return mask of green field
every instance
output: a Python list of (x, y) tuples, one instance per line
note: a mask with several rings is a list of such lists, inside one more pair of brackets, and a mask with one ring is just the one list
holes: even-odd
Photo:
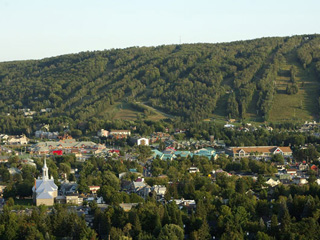
[(111, 106), (102, 113), (106, 116), (111, 117), (111, 119), (115, 120), (117, 119), (133, 121), (139, 119), (144, 119), (148, 120), (157, 121), (170, 117), (172, 117), (170, 115), (163, 113), (153, 108), (142, 103), (138, 103), (150, 109), (150, 114), (145, 115), (145, 113), (133, 108), (130, 103), (122, 102), (116, 102), (115, 104)]
[[(311, 120), (317, 120), (319, 116), (318, 114), (319, 110), (318, 101), (320, 84), (317, 78), (313, 66), (306, 70), (301, 67), (301, 65), (295, 64), (298, 70), (297, 79), (297, 83), (299, 87), (299, 91), (297, 94), (291, 95), (286, 94), (286, 88), (289, 83), (290, 85), (290, 78), (284, 74), (280, 74), (276, 80), (276, 84), (277, 92), (275, 95), (274, 103), (270, 112), (269, 121), (279, 122), (280, 121), (296, 120), (300, 121)], [(292, 57), (287, 60), (287, 64), (282, 65), (280, 72), (285, 73), (290, 71), (290, 65), (294, 65)]]

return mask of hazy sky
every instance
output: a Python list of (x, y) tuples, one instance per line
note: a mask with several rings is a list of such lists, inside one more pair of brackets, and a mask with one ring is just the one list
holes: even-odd
[(224, 0), (219, 1), (211, 0), (107, 0), (0, 0), (0, 61), (4, 61), (28, 59), (37, 59), (64, 54), (90, 50), (98, 50), (136, 46), (154, 46), (166, 44), (179, 44), (181, 39), (181, 43), (194, 43), (203, 42), (212, 43), (251, 39), (272, 36), (289, 36), (299, 34), (311, 34), (320, 32), (320, 0), (314, 0)]

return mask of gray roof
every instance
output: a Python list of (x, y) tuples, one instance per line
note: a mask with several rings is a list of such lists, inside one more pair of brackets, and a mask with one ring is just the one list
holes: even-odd
[(53, 197), (50, 193), (46, 192), (44, 192), (40, 193), (37, 197), (37, 199), (52, 199)]

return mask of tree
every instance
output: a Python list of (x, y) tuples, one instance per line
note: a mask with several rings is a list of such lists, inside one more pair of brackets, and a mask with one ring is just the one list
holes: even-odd
[(263, 232), (259, 231), (256, 236), (256, 239), (259, 240), (269, 240), (272, 239), (268, 236), (269, 235)]
[(283, 155), (279, 154), (273, 154), (271, 160), (273, 162), (281, 164), (284, 164), (284, 159)]
[(158, 239), (161, 240), (180, 240), (184, 239), (184, 232), (182, 228), (177, 225), (173, 224), (166, 224), (161, 230)]
[(116, 190), (119, 190), (120, 188), (120, 181), (116, 176), (115, 174), (110, 171), (105, 171), (102, 176), (103, 178), (103, 184), (106, 185), (110, 186)]
[(6, 204), (9, 208), (10, 207), (14, 206), (14, 199), (10, 197), (6, 202)]
[(68, 177), (69, 175), (71, 170), (71, 166), (69, 164), (65, 163), (60, 163), (59, 168), (59, 170), (63, 173), (67, 174)]

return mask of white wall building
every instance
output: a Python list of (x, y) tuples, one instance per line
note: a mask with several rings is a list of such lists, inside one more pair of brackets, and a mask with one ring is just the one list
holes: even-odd
[(37, 207), (38, 206), (42, 204), (48, 206), (52, 206), (54, 203), (54, 201), (58, 194), (58, 188), (54, 182), (54, 180), (52, 176), (49, 180), (48, 168), (46, 164), (46, 158), (44, 161), (44, 165), (42, 169), (43, 173), (42, 174), (42, 179), (38, 178), (39, 179), (35, 180), (35, 184), (32, 190), (33, 192), (33, 199)]

